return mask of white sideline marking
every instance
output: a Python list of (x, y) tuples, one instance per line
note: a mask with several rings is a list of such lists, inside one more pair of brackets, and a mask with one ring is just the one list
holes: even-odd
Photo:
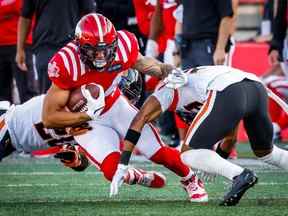
[[(95, 175), (101, 175), (103, 174), (99, 171), (92, 171), (94, 172), (88, 171), (90, 172), (77, 173), (79, 172), (0, 172), (0, 176), (73, 176), (77, 175), (81, 176), (82, 175), (86, 176)], [(278, 169), (274, 170), (269, 170), (259, 169), (255, 168), (254, 171), (259, 174), (264, 173), (287, 173), (288, 176), (288, 172), (287, 171)], [(158, 172), (161, 172), (163, 174), (171, 174), (171, 171), (165, 170), (161, 170)], [(135, 167), (144, 168), (148, 168), (145, 166), (140, 165), (142, 166), (137, 166)]]

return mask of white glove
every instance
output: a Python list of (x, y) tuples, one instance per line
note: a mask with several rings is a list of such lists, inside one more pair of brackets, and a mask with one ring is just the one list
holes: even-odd
[(159, 55), (158, 46), (157, 42), (151, 39), (148, 39), (146, 44), (145, 55), (146, 56), (150, 57), (154, 57), (154, 58), (158, 56)]
[(119, 188), (123, 183), (124, 179), (124, 177), (126, 174), (128, 170), (128, 166), (126, 165), (120, 164), (119, 163), (116, 171), (113, 177), (112, 181), (110, 185), (110, 197), (114, 196), (118, 194)]
[(99, 90), (99, 95), (97, 99), (94, 99), (90, 93), (90, 91), (86, 89), (86, 85), (82, 85), (81, 87), (81, 91), (83, 95), (87, 100), (87, 109), (86, 114), (93, 120), (97, 119), (97, 118), (101, 113), (105, 106), (105, 96), (103, 87), (99, 85), (95, 84), (96, 85), (99, 87), (100, 91)]
[(164, 80), (164, 83), (166, 83), (166, 87), (176, 89), (181, 87), (187, 84), (188, 80), (187, 74), (183, 72), (184, 71), (178, 69), (174, 69)]

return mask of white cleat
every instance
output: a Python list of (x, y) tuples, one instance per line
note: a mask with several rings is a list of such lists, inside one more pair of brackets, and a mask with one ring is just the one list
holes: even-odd
[(208, 195), (206, 191), (205, 192), (204, 183), (195, 175), (194, 174), (191, 178), (185, 181), (181, 181), (181, 183), (185, 191), (188, 193), (189, 199), (191, 202), (195, 202), (204, 203), (208, 202)]

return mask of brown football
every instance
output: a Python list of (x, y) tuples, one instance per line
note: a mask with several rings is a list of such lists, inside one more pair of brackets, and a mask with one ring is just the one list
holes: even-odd
[[(87, 101), (85, 97), (83, 96), (81, 91), (81, 87), (74, 89), (70, 92), (70, 93), (68, 101), (66, 105), (68, 109), (72, 112), (82, 112), (86, 111), (87, 107), (86, 106)], [(85, 88), (89, 91), (93, 98), (97, 99), (99, 97), (99, 93), (100, 89), (96, 84), (92, 83), (88, 84), (86, 84)]]

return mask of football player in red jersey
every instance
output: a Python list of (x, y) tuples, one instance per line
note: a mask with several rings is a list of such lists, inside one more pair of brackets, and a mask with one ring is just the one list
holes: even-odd
[[(75, 32), (75, 39), (58, 51), (50, 61), (48, 68), (48, 75), (52, 81), (52, 85), (46, 95), (43, 108), (43, 122), (46, 128), (64, 127), (76, 125), (89, 121), (89, 124), (93, 129), (81, 135), (75, 137), (76, 140), (86, 152), (86, 154), (90, 159), (103, 173), (106, 178), (111, 181), (117, 168), (118, 163), (120, 156), (120, 149), (119, 151), (120, 140), (124, 138), (129, 126), (137, 111), (127, 100), (121, 93), (114, 80), (117, 75), (128, 68), (134, 68), (143, 73), (164, 78), (170, 71), (173, 67), (162, 63), (152, 58), (144, 57), (139, 53), (137, 40), (133, 34), (124, 30), (120, 31), (116, 31), (113, 25), (107, 18), (100, 14), (92, 13), (85, 16), (78, 22)], [(208, 200), (208, 194), (203, 190), (202, 185), (191, 169), (181, 162), (179, 152), (171, 148), (164, 146), (155, 128), (150, 124), (145, 127), (143, 133), (139, 141), (138, 149), (145, 157), (154, 162), (163, 165), (181, 177), (182, 184), (188, 193), (190, 200), (199, 202)], [(87, 100), (87, 112), (65, 112), (62, 108), (66, 105), (71, 90), (80, 86), (92, 82), (97, 83), (103, 87), (106, 100), (102, 103), (91, 97), (90, 93), (83, 89), (83, 94)], [(125, 181), (129, 181), (129, 177), (137, 176), (144, 181), (145, 186), (156, 187), (161, 177), (156, 173), (138, 172), (130, 168)]]

